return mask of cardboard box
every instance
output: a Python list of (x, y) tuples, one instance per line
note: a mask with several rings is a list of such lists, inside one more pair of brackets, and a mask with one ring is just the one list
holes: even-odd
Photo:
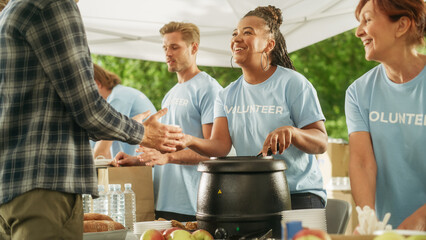
[(345, 141), (341, 140), (329, 140), (327, 147), (327, 151), (322, 154), (316, 155), (318, 161), (321, 169), (324, 175), (332, 177), (349, 177), (349, 145)]
[(352, 211), (350, 219), (346, 230), (345, 235), (352, 235), (353, 232), (358, 224), (358, 216), (355, 207), (356, 207), (352, 196), (349, 184), (337, 186), (333, 184), (333, 180), (343, 180), (347, 181), (349, 176), (349, 147), (348, 143), (341, 139), (329, 139), (327, 147), (327, 151), (323, 154), (317, 155), (319, 166), (323, 176), (324, 187), (327, 191), (327, 197), (331, 198), (344, 200), (350, 202), (352, 206)]
[(121, 184), (122, 188), (122, 191), (124, 191), (124, 183), (132, 183), (132, 189), (135, 193), (136, 199), (136, 222), (147, 221), (151, 221), (155, 220), (154, 196), (153, 189), (152, 171), (152, 167), (148, 166), (133, 166), (131, 167), (118, 167), (98, 168), (98, 184), (102, 184), (105, 185), (105, 189), (108, 189), (108, 184)]
[(329, 142), (327, 146), (327, 153), (330, 159), (331, 163), (331, 176), (334, 177), (348, 177), (349, 175), (349, 145), (345, 143), (337, 143)]
[[(330, 185), (333, 185), (332, 181), (334, 177), (336, 181), (337, 178), (349, 178), (349, 146), (344, 140), (340, 139), (330, 139), (327, 148), (326, 152), (322, 154), (316, 155), (319, 167), (323, 177), (323, 185), (324, 189), (331, 190), (336, 188), (330, 188)], [(350, 186), (348, 186), (350, 190)]]

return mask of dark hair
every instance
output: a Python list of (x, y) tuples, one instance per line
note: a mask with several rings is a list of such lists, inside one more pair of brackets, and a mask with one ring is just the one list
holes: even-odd
[(102, 85), (110, 90), (114, 88), (117, 85), (121, 83), (121, 79), (115, 74), (106, 70), (95, 63), (93, 64), (94, 70), (94, 78), (95, 80), (100, 82)]
[[(392, 22), (398, 21), (401, 17), (405, 16), (412, 20), (413, 24), (410, 30), (410, 34), (408, 39), (409, 43), (423, 44), (426, 31), (426, 9), (425, 4), (423, 0), (371, 0), (376, 7), (382, 12), (387, 15)], [(359, 16), (362, 9), (369, 0), (360, 0), (356, 8), (355, 13), (356, 18), (359, 20)]]
[(275, 40), (275, 46), (271, 53), (271, 65), (275, 66), (278, 65), (291, 69), (295, 69), (289, 56), (287, 50), (285, 39), (280, 30), (280, 27), (283, 21), (282, 15), (282, 11), (280, 9), (270, 5), (266, 6), (262, 6), (248, 12), (244, 17), (255, 16), (263, 19), (268, 27)]

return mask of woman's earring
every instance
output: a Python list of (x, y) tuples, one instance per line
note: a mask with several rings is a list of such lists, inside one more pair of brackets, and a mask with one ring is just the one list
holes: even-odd
[[(260, 65), (261, 63), (261, 67), (265, 72), (269, 70), (270, 66), (269, 61), (269, 56), (264, 50), (261, 55), (261, 60)], [(263, 64), (263, 56), (264, 52), (266, 55), (266, 63), (267, 65), (264, 69)]]

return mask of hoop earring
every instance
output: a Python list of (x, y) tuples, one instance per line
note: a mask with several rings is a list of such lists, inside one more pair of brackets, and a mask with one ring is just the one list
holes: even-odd
[[(264, 72), (268, 71), (270, 67), (269, 60), (269, 55), (265, 52), (263, 51), (261, 55), (261, 60), (260, 64), (262, 69)], [(264, 52), (266, 54), (267, 58), (266, 60), (267, 64), (266, 68), (263, 67), (263, 56)]]
[(231, 64), (231, 68), (234, 69), (232, 62), (233, 62), (233, 55), (231, 55), (230, 64)]

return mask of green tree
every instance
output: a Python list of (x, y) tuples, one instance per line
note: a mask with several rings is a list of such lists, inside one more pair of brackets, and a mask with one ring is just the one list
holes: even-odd
[(327, 131), (330, 137), (347, 139), (347, 132), (346, 121), (344, 111), (345, 91), (350, 84), (369, 70), (378, 64), (375, 62), (369, 62), (365, 60), (364, 53), (364, 48), (361, 41), (355, 37), (354, 29), (310, 46), (295, 52), (290, 55), (297, 70), (310, 80), (316, 89), (326, 120), (326, 125)]

